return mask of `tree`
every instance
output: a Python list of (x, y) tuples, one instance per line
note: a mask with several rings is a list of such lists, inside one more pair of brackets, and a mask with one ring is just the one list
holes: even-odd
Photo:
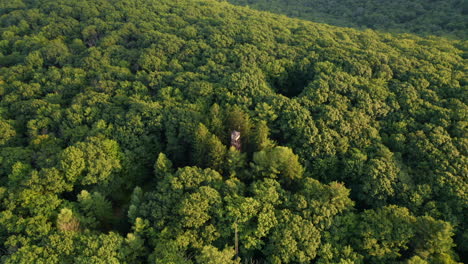
[(295, 155), (291, 149), (286, 147), (277, 146), (271, 149), (262, 150), (262, 151), (254, 153), (253, 159), (254, 163), (252, 165), (253, 169), (258, 173), (258, 176), (263, 177), (279, 178), (280, 181), (287, 183), (302, 178), (304, 170), (300, 163), (297, 155)]
[(247, 169), (247, 160), (246, 162), (247, 157), (246, 153), (243, 153), (239, 151), (234, 147), (231, 146), (227, 152), (226, 157), (226, 162), (224, 163), (225, 167), (223, 171), (229, 174), (229, 176), (233, 178), (236, 177), (240, 179), (244, 180), (252, 177), (249, 177), (249, 174), (246, 169)]
[(130, 205), (129, 204), (128, 215), (129, 221), (130, 223), (134, 223), (137, 217), (138, 212), (138, 208), (139, 208), (142, 202), (143, 198), (143, 192), (141, 188), (137, 186), (138, 187), (135, 187), (131, 196)]
[(63, 66), (66, 64), (70, 54), (69, 50), (66, 44), (60, 39), (55, 39), (51, 41), (50, 41), (48, 45), (43, 48), (42, 53), (43, 56), (47, 65), (54, 66)]
[(264, 121), (260, 121), (254, 126), (253, 133), (253, 137), (252, 142), (254, 146), (254, 151), (258, 152), (266, 148), (272, 148), (274, 145), (273, 141), (269, 139), (269, 127), (268, 127), (266, 122)]
[(453, 234), (452, 227), (449, 223), (442, 221), (433, 219), (432, 217), (426, 216), (418, 217), (418, 218), (415, 224), (415, 236), (411, 243), (415, 254), (430, 263), (457, 263), (453, 250), (454, 244), (452, 238)]
[(84, 189), (78, 196), (78, 201), (81, 211), (85, 217), (83, 221), (87, 226), (85, 227), (98, 228), (103, 229), (108, 227), (113, 217), (112, 205), (108, 200), (98, 192), (89, 193)]
[(315, 258), (320, 242), (320, 233), (314, 226), (311, 221), (294, 214), (287, 210), (279, 211), (279, 220), (278, 225), (274, 227), (264, 250), (265, 255), (266, 255), (271, 263), (288, 263), (292, 262), (305, 263), (309, 262)]
[(79, 231), (80, 227), (80, 223), (77, 217), (74, 216), (72, 210), (67, 208), (62, 208), (57, 218), (57, 229), (63, 232), (74, 232)]
[(154, 165), (154, 173), (158, 180), (164, 180), (165, 177), (173, 173), (173, 166), (172, 162), (168, 159), (164, 153), (159, 153), (158, 157)]
[(16, 132), (9, 122), (0, 118), (0, 145), (4, 145), (5, 144), (16, 135)]
[(212, 133), (219, 138), (222, 139), (224, 138), (226, 133), (228, 133), (224, 126), (224, 113), (218, 104), (214, 103), (210, 108), (207, 120), (206, 119), (209, 128)]
[(193, 155), (195, 164), (201, 167), (210, 167), (216, 170), (220, 171), (222, 168), (226, 153), (226, 148), (215, 135), (211, 134), (208, 130), (204, 125), (200, 123), (195, 133), (194, 138), (194, 148)]
[(213, 264), (222, 263), (231, 264), (240, 263), (240, 261), (232, 260), (234, 259), (235, 251), (231, 248), (225, 248), (225, 249), (221, 251), (216, 248), (217, 247), (209, 246), (205, 246), (202, 250), (201, 255), (197, 257), (197, 262), (201, 264), (204, 263), (209, 264)]
[(84, 185), (95, 184), (109, 184), (114, 172), (118, 172), (121, 168), (120, 159), (120, 151), (117, 142), (108, 139), (95, 137), (91, 137), (82, 142), (78, 142), (75, 146), (71, 146), (64, 150), (60, 164), (62, 169), (67, 177), (72, 182), (77, 181)]

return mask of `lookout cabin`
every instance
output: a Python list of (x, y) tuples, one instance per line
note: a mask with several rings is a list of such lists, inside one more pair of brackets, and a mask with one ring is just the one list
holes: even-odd
[(231, 146), (235, 147), (239, 152), (241, 149), (241, 133), (239, 131), (233, 130), (231, 133)]

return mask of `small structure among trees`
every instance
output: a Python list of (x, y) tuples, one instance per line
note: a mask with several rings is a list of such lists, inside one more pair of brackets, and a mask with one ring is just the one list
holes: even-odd
[(231, 146), (235, 147), (239, 152), (241, 149), (241, 133), (239, 131), (233, 130), (231, 133)]

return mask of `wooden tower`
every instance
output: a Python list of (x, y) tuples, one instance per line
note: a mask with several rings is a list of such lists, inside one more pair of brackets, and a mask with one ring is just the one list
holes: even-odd
[(231, 133), (231, 146), (235, 147), (238, 151), (241, 151), (241, 133), (239, 131), (233, 130)]

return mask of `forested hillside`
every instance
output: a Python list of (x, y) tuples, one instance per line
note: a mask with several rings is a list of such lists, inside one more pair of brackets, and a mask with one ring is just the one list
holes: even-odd
[(353, 27), (363, 29), (369, 28), (381, 31), (397, 33), (413, 33), (426, 36), (431, 35), (445, 36), (455, 38), (468, 39), (468, 2), (463, 0), (364, 0), (250, 0), (226, 0), (232, 3), (240, 5), (247, 5), (256, 9), (269, 11), (290, 16), (338, 26)]
[[(403, 35), (398, 38), (388, 34), (334, 27), (261, 12), (211, 0), (0, 0), (0, 263), (209, 263), (460, 263), (467, 257), (468, 153), (467, 42)], [(241, 150), (229, 146), (233, 129), (240, 132)], [(236, 259), (236, 239), (240, 253)]]

